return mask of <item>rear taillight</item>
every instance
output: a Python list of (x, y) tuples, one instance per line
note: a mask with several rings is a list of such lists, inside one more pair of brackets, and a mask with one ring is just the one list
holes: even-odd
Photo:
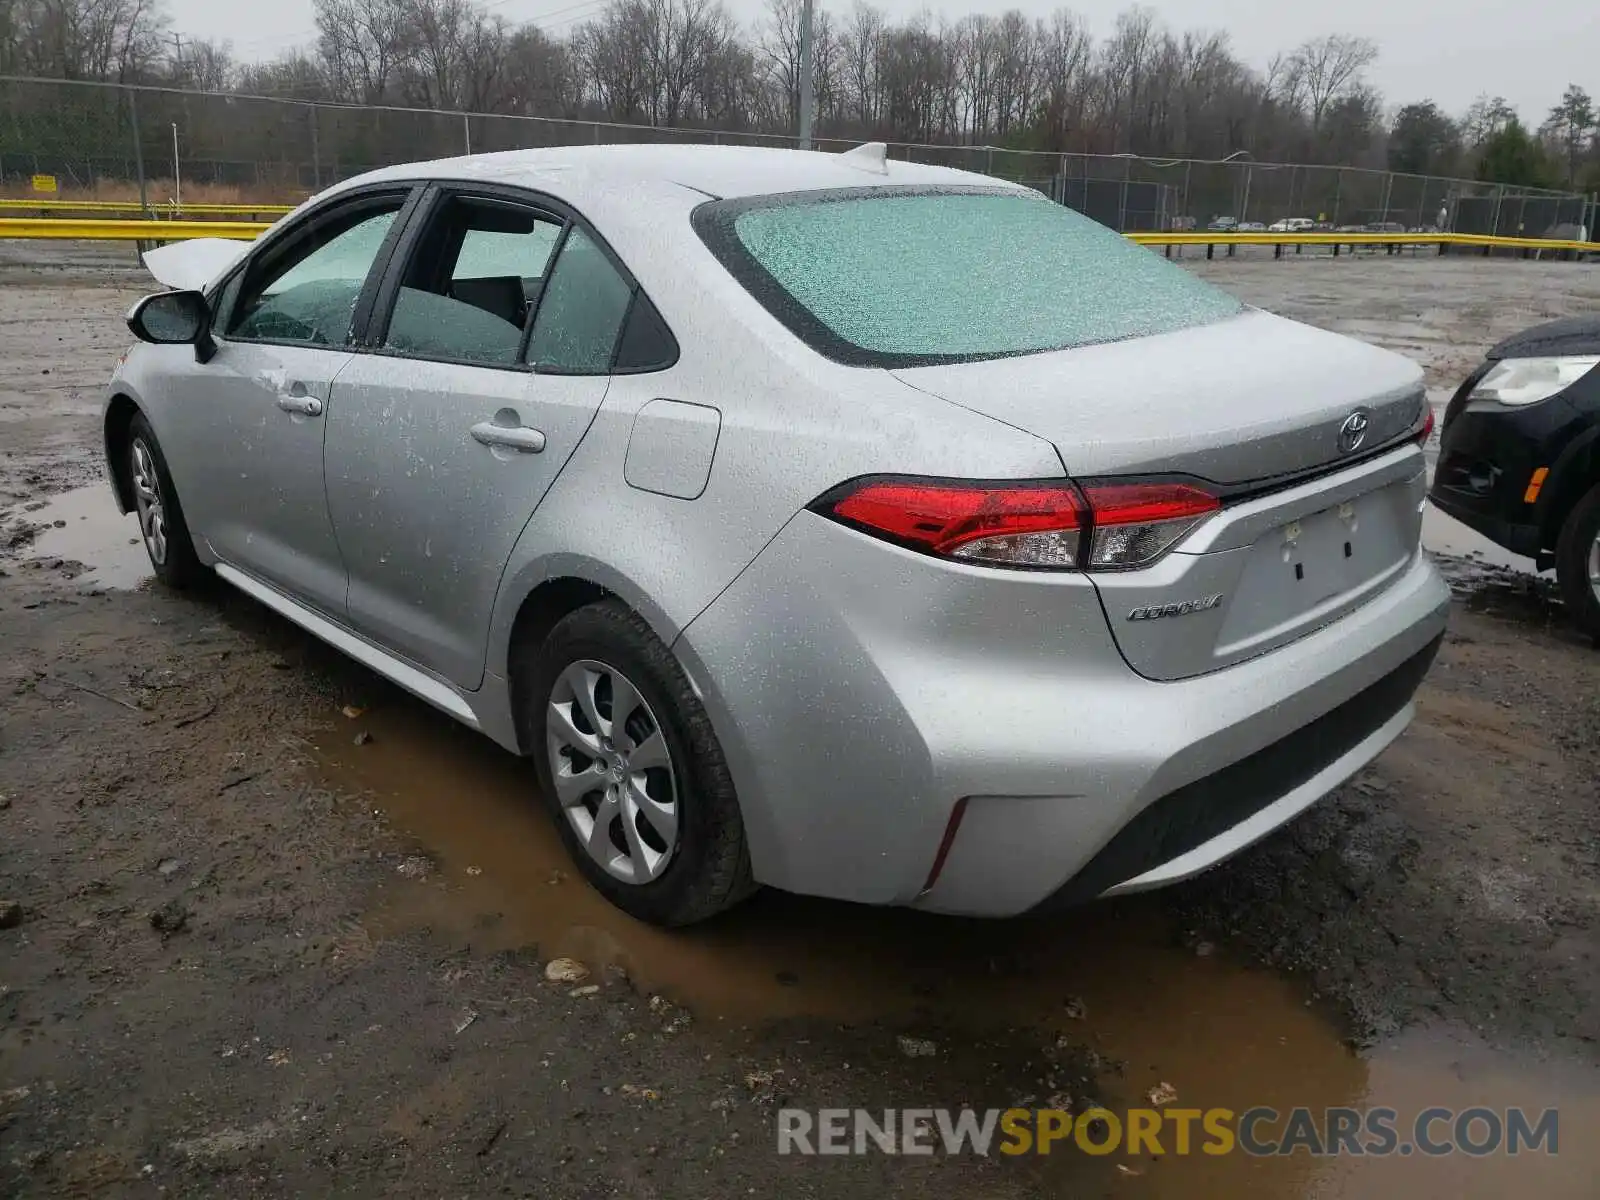
[(1079, 486), (1071, 483), (1003, 482), (878, 478), (845, 485), (812, 505), (816, 511), (871, 534), (926, 553), (990, 565), (1053, 569), (1122, 570), (1145, 566), (1157, 560), (1209, 514), (1221, 507), (1218, 497), (1192, 483), (1104, 481)]
[(1431, 402), (1424, 401), (1424, 416), (1422, 424), (1416, 435), (1416, 440), (1419, 445), (1426, 445), (1434, 432), (1436, 417)]
[(1126, 569), (1146, 565), (1158, 559), (1207, 516), (1221, 508), (1220, 498), (1197, 486), (1184, 483), (1090, 483), (1084, 486), (1094, 523), (1087, 569)]
[(828, 504), (828, 514), (865, 530), (927, 552), (950, 557), (1019, 566), (1070, 568), (1077, 565), (1084, 514), (1081, 498), (1072, 484), (980, 484), (952, 481), (880, 480), (862, 483)]

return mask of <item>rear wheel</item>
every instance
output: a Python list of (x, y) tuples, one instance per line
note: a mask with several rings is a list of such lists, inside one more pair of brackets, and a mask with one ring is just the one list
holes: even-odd
[(737, 903), (754, 890), (740, 813), (727, 766), (703, 708), (674, 657), (638, 615), (613, 598), (568, 614), (514, 669), (522, 738), (531, 747), (540, 782), (568, 851), (593, 886), (628, 914), (655, 925), (680, 926), (703, 920)]
[(1564, 602), (1581, 628), (1600, 640), (1600, 486), (1596, 486), (1579, 502), (1565, 522), (1557, 545), (1556, 564), (1558, 582)]
[(156, 577), (164, 584), (177, 590), (189, 589), (205, 575), (205, 569), (196, 555), (180, 502), (155, 435), (144, 415), (136, 412), (130, 423), (128, 437), (128, 477), (142, 539)]

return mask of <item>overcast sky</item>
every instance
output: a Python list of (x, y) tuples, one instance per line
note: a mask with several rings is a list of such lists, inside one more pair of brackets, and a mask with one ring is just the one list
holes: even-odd
[[(1257, 66), (1308, 37), (1335, 32), (1367, 36), (1378, 42), (1382, 53), (1370, 77), (1391, 105), (1429, 97), (1456, 116), (1481, 92), (1504, 95), (1530, 124), (1538, 125), (1570, 81), (1600, 94), (1600, 0), (1344, 0), (1334, 5), (1273, 4), (1255, 0), (1185, 0), (1181, 3), (1151, 5), (1174, 28), (1225, 29), (1242, 58)], [(268, 58), (315, 37), (311, 0), (290, 0), (245, 4), (237, 0), (167, 0), (175, 28), (179, 33), (230, 40), (241, 59)], [(535, 19), (551, 33), (563, 34), (601, 7), (602, 0), (499, 0), (489, 6), (515, 23)], [(878, 6), (901, 18), (925, 8), (953, 19), (972, 11), (1000, 12), (1015, 7), (1031, 15), (1045, 15), (1060, 5), (1053, 0), (976, 0), (926, 4), (918, 0), (880, 0)], [(1125, 0), (1080, 0), (1067, 6), (1080, 14), (1098, 37), (1108, 33)], [(760, 18), (762, 0), (725, 0), (732, 14), (747, 24)], [(845, 13), (850, 1), (824, 5)]]

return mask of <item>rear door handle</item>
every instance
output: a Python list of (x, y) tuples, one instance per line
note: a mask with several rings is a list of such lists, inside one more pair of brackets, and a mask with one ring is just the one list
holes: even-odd
[(308, 395), (291, 394), (279, 394), (276, 399), (277, 406), (285, 412), (312, 417), (320, 416), (323, 411), (323, 403), (321, 399)]
[(512, 449), (524, 453), (540, 453), (545, 449), (546, 439), (541, 430), (525, 427), (504, 426), (485, 421), (471, 427), (471, 436), (481, 444), (492, 447)]

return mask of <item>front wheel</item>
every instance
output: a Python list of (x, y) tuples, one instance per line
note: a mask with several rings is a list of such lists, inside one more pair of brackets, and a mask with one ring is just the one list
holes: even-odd
[(128, 439), (128, 476), (142, 540), (156, 576), (163, 584), (176, 590), (186, 590), (204, 577), (205, 569), (197, 557), (179, 500), (158, 441), (145, 416), (138, 412), (131, 421)]
[(663, 926), (681, 926), (704, 920), (736, 904), (754, 889), (740, 811), (725, 760), (705, 712), (674, 657), (640, 617), (618, 601), (606, 600), (569, 613), (514, 671), (524, 744), (531, 746), (539, 779), (566, 847), (591, 884), (617, 906), (640, 920)]
[(1557, 577), (1563, 600), (1579, 626), (1600, 640), (1600, 486), (1596, 486), (1579, 502), (1565, 522), (1558, 542), (1556, 558)]

